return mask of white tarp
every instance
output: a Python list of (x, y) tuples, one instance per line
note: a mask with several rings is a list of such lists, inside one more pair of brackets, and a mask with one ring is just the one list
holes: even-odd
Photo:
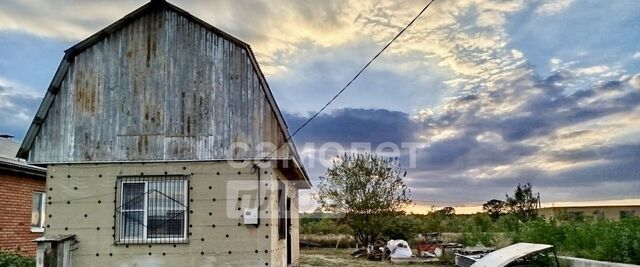
[(390, 257), (393, 258), (409, 258), (412, 256), (412, 252), (407, 242), (403, 240), (391, 240), (387, 242), (387, 247), (390, 251)]
[(497, 250), (486, 255), (474, 263), (471, 267), (503, 267), (516, 260), (525, 256), (548, 249), (554, 247), (551, 245), (544, 244), (522, 243), (518, 243), (513, 245)]

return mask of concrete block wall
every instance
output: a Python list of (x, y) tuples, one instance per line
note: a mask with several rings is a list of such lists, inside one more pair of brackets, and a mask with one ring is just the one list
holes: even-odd
[[(73, 266), (194, 266), (282, 266), (282, 262), (274, 259), (282, 258), (283, 246), (273, 246), (274, 242), (284, 242), (277, 237), (277, 206), (275, 201), (277, 194), (276, 169), (265, 164), (261, 165), (260, 190), (261, 199), (260, 224), (257, 228), (253, 225), (244, 225), (241, 216), (244, 209), (257, 207), (257, 175), (248, 163), (246, 167), (231, 166), (226, 162), (168, 162), (170, 163), (74, 164), (50, 165), (48, 169), (47, 192), (51, 198), (48, 202), (46, 235), (76, 234), (79, 242), (72, 256)], [(188, 223), (189, 241), (185, 244), (142, 244), (118, 245), (114, 244), (115, 228), (115, 188), (118, 176), (135, 176), (136, 175), (187, 175), (189, 184)], [(240, 196), (232, 192), (231, 187), (243, 187)], [(292, 202), (297, 204), (297, 190)]]
[(41, 179), (35, 178), (23, 177), (13, 174), (0, 173), (0, 250), (14, 251), (26, 256), (35, 256), (36, 244), (32, 241), (43, 234), (31, 231), (32, 203), (33, 191), (45, 192), (45, 181)]

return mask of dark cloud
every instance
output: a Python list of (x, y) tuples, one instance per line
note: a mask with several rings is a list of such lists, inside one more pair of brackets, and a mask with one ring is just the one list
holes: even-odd
[(605, 90), (603, 91), (614, 90), (620, 90), (624, 88), (624, 83), (621, 81), (608, 81), (598, 87), (599, 90)]
[[(552, 73), (552, 77), (538, 78), (532, 87), (522, 87), (519, 82), (505, 85), (512, 88), (487, 94), (469, 94), (452, 99), (443, 105), (443, 109), (418, 121), (411, 118), (406, 113), (377, 109), (342, 109), (320, 115), (295, 140), (299, 142), (337, 142), (344, 145), (353, 142), (370, 142), (374, 145), (384, 142), (402, 143), (420, 140), (425, 146), (417, 149), (416, 166), (408, 169), (410, 181), (416, 199), (426, 200), (435, 198), (453, 203), (486, 199), (490, 196), (499, 197), (519, 183), (531, 182), (542, 192), (551, 193), (563, 188), (579, 185), (584, 187), (585, 192), (605, 187), (619, 188), (608, 197), (633, 197), (630, 185), (640, 180), (640, 145), (628, 142), (605, 144), (572, 149), (555, 148), (530, 141), (536, 138), (543, 138), (552, 144), (568, 139), (578, 139), (593, 134), (593, 130), (580, 130), (559, 134), (558, 130), (580, 123), (595, 121), (614, 114), (628, 114), (640, 106), (640, 93), (625, 87), (624, 83), (603, 83), (622, 87), (615, 90), (620, 93), (612, 97), (600, 86), (570, 92), (560, 84), (571, 79)], [(521, 161), (531, 157), (569, 166), (555, 171)], [(525, 100), (511, 112), (485, 112), (493, 107), (514, 100), (517, 95)], [(292, 130), (302, 124), (309, 116), (286, 114), (287, 120)], [(453, 132), (450, 136), (433, 138), (448, 130)], [(317, 175), (328, 166), (323, 166), (310, 172)], [(499, 166), (510, 166), (504, 171), (490, 171)], [(409, 161), (408, 154), (402, 154), (405, 167)], [(575, 192), (570, 198), (581, 198), (582, 192)], [(598, 191), (600, 198), (604, 192)]]
[[(456, 109), (447, 110), (424, 119), (426, 135), (425, 141), (430, 144), (418, 152), (418, 166), (410, 172), (412, 187), (426, 189), (425, 193), (415, 189), (416, 197), (426, 199), (436, 197), (456, 202), (461, 200), (476, 201), (507, 191), (517, 183), (531, 182), (544, 192), (552, 192), (560, 187), (585, 186), (584, 192), (573, 192), (570, 197), (581, 198), (581, 195), (604, 186), (626, 185), (626, 189), (620, 186), (620, 192), (611, 192), (609, 197), (636, 197), (627, 185), (640, 181), (640, 145), (627, 141), (619, 143), (606, 143), (567, 150), (552, 148), (554, 142), (565, 139), (575, 139), (593, 132), (589, 130), (576, 131), (561, 135), (557, 134), (558, 130), (581, 123), (600, 121), (607, 116), (618, 114), (633, 114), (640, 106), (640, 92), (629, 88), (624, 83), (617, 80), (605, 82), (590, 88), (570, 92), (561, 84), (572, 79), (555, 72), (549, 77), (536, 79), (533, 87), (521, 87), (517, 82), (504, 85), (508, 87), (478, 98), (471, 98), (473, 105), (460, 105), (460, 100), (454, 100), (449, 104)], [(511, 112), (479, 113), (506, 101), (515, 99), (520, 95), (526, 99)], [(533, 164), (525, 164), (522, 160), (532, 157), (570, 166), (557, 170), (549, 170)], [(455, 130), (455, 136), (432, 142), (428, 133), (437, 133), (447, 129)], [(535, 137), (550, 141), (549, 145), (531, 142)], [(494, 171), (498, 166), (509, 166), (505, 171)], [(614, 96), (604, 95), (613, 90), (619, 93)], [(486, 133), (492, 133), (492, 138), (481, 138)], [(462, 197), (451, 192), (466, 192)], [(539, 93), (527, 94), (538, 89)]]
[(41, 98), (30, 94), (26, 94), (17, 90), (13, 87), (0, 85), (0, 118), (2, 118), (0, 125), (0, 133), (13, 135), (20, 140), (25, 134), (30, 121), (36, 111), (41, 100)]
[[(417, 140), (415, 134), (417, 134), (419, 129), (419, 124), (412, 120), (407, 113), (386, 110), (382, 109), (339, 109), (328, 113), (322, 114), (317, 117), (302, 130), (294, 139), (299, 143), (314, 142), (320, 144), (327, 142), (336, 142), (342, 144), (348, 144), (354, 142), (368, 142), (374, 145), (380, 144), (386, 142), (391, 142), (399, 145), (401, 142), (412, 142)], [(284, 113), (285, 117), (291, 131), (295, 130), (307, 120), (309, 116), (304, 116), (288, 113)]]

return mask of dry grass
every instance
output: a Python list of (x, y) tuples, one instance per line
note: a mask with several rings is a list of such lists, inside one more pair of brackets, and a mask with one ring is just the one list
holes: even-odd
[[(365, 259), (351, 257), (350, 253), (354, 250), (350, 249), (315, 248), (317, 249), (302, 249), (300, 252), (300, 266), (304, 267), (307, 266), (348, 266), (365, 267), (388, 266), (393, 266), (394, 264), (387, 262), (370, 261)], [(447, 265), (423, 264), (423, 266), (442, 267)], [(416, 263), (411, 265), (417, 265)]]

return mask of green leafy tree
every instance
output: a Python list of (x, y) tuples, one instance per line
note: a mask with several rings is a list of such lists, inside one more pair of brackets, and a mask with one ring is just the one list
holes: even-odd
[(436, 213), (443, 216), (454, 216), (456, 213), (454, 208), (452, 207), (444, 207), (444, 208), (437, 210)]
[(419, 230), (419, 222), (412, 215), (407, 215), (403, 212), (399, 212), (394, 218), (392, 222), (386, 224), (382, 230), (382, 234), (386, 237), (390, 239), (401, 239), (405, 240), (409, 242), (414, 239), (417, 235)]
[(469, 215), (464, 224), (465, 224), (463, 231), (469, 232), (473, 231), (488, 232), (494, 230), (494, 225), (491, 217), (484, 213), (478, 213), (471, 215)]
[(507, 232), (515, 232), (519, 231), (521, 223), (519, 219), (513, 214), (506, 214), (502, 216), (496, 221), (496, 224), (497, 228)]
[(505, 211), (506, 207), (506, 203), (503, 201), (497, 199), (493, 199), (483, 204), (483, 209), (495, 222)]
[(531, 183), (528, 183), (523, 185), (519, 184), (516, 188), (513, 196), (506, 195), (506, 205), (510, 213), (512, 213), (518, 217), (522, 221), (526, 222), (537, 218), (537, 207), (539, 200), (538, 198), (534, 196)]
[(399, 161), (395, 158), (380, 157), (374, 154), (361, 154), (349, 155), (345, 154), (340, 156), (320, 179), (315, 197), (323, 210), (344, 216), (341, 221), (352, 228), (355, 240), (362, 245), (371, 244), (379, 238), (383, 229), (391, 220), (394, 214), (410, 203), (408, 186), (402, 181), (407, 172), (402, 170)]

